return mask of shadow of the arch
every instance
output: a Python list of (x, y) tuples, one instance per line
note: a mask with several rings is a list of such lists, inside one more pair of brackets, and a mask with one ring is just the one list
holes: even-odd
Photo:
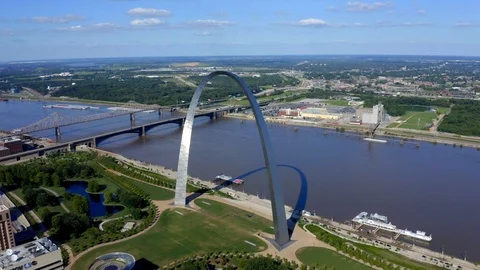
[[(289, 168), (297, 172), (300, 178), (300, 190), (299, 195), (296, 202), (291, 215), (287, 220), (289, 237), (291, 237), (296, 225), (300, 219), (302, 215), (303, 210), (305, 210), (308, 193), (308, 181), (306, 176), (303, 171), (296, 167), (291, 165), (285, 164), (278, 164), (277, 167), (282, 167)], [(187, 197), (187, 204), (192, 201), (196, 199), (205, 193), (209, 191), (209, 189), (201, 189)], [(257, 173), (261, 171), (266, 170), (266, 167), (262, 167), (257, 169), (250, 171), (238, 176), (234, 177), (236, 179), (243, 179), (253, 174)], [(216, 186), (213, 190), (218, 191), (225, 187), (231, 186), (233, 182), (226, 181)]]

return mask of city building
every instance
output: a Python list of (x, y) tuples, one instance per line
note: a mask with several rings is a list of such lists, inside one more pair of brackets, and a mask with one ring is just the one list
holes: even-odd
[(10, 137), (0, 141), (0, 146), (2, 146), (8, 148), (10, 152), (10, 154), (14, 154), (18, 153), (23, 152), (23, 144), (21, 139), (17, 137)]
[(372, 109), (365, 109), (363, 110), (362, 119), (362, 123), (367, 124), (377, 124), (383, 121), (385, 112), (384, 111), (384, 106), (381, 104), (376, 104), (378, 105), (374, 105)]
[(10, 151), (9, 148), (2, 146), (0, 146), (0, 157), (2, 157), (10, 155)]
[(9, 208), (4, 205), (0, 205), (0, 250), (6, 250), (15, 246), (14, 233), (13, 235), (12, 225)]
[(42, 238), (7, 250), (0, 253), (0, 270), (12, 270), (23, 269), (40, 270), (38, 269), (47, 270), (57, 270), (64, 269), (61, 253), (61, 250), (47, 238)]

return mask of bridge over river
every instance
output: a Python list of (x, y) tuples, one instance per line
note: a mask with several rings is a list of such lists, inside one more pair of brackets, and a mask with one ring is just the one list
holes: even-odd
[[(63, 143), (57, 143), (56, 145), (32, 150), (3, 157), (0, 157), (0, 164), (6, 164), (32, 158), (44, 156), (49, 153), (60, 152), (75, 151), (77, 146), (86, 145), (90, 147), (95, 147), (100, 143), (112, 137), (124, 134), (137, 134), (140, 136), (146, 136), (149, 130), (162, 125), (171, 124), (177, 124), (181, 127), (185, 123), (186, 116), (180, 116), (136, 126), (132, 125), (131, 127), (101, 134), (90, 137), (75, 140)], [(196, 113), (195, 117), (208, 117), (211, 119), (215, 119), (222, 116), (227, 113), (235, 112), (246, 108), (248, 107), (235, 107), (225, 107), (207, 111), (200, 111)], [(57, 133), (57, 139), (60, 134)]]

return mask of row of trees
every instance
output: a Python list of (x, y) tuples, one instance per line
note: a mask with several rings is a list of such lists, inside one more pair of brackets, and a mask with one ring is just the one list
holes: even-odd
[(480, 102), (470, 101), (472, 102), (464, 101), (455, 101), (457, 104), (452, 108), (451, 113), (445, 116), (442, 121), (438, 129), (439, 131), (452, 133), (469, 136), (480, 136)]
[(0, 183), (5, 186), (10, 187), (26, 186), (31, 187), (37, 187), (42, 185), (49, 186), (62, 186), (64, 180), (74, 178), (90, 178), (96, 176), (94, 169), (87, 165), (78, 161), (77, 159), (72, 158), (73, 154), (68, 154), (65, 156), (57, 156), (47, 159), (37, 159), (27, 162), (10, 166), (4, 166), (0, 167)]

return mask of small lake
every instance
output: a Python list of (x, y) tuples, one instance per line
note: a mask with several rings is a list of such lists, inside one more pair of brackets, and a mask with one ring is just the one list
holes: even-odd
[(108, 214), (113, 214), (123, 210), (123, 206), (111, 206), (103, 205), (104, 199), (104, 194), (90, 194), (86, 192), (87, 187), (89, 183), (82, 181), (76, 181), (68, 184), (66, 190), (71, 193), (80, 195), (87, 198), (90, 206), (90, 214), (89, 212), (90, 217), (97, 217), (104, 216)]

